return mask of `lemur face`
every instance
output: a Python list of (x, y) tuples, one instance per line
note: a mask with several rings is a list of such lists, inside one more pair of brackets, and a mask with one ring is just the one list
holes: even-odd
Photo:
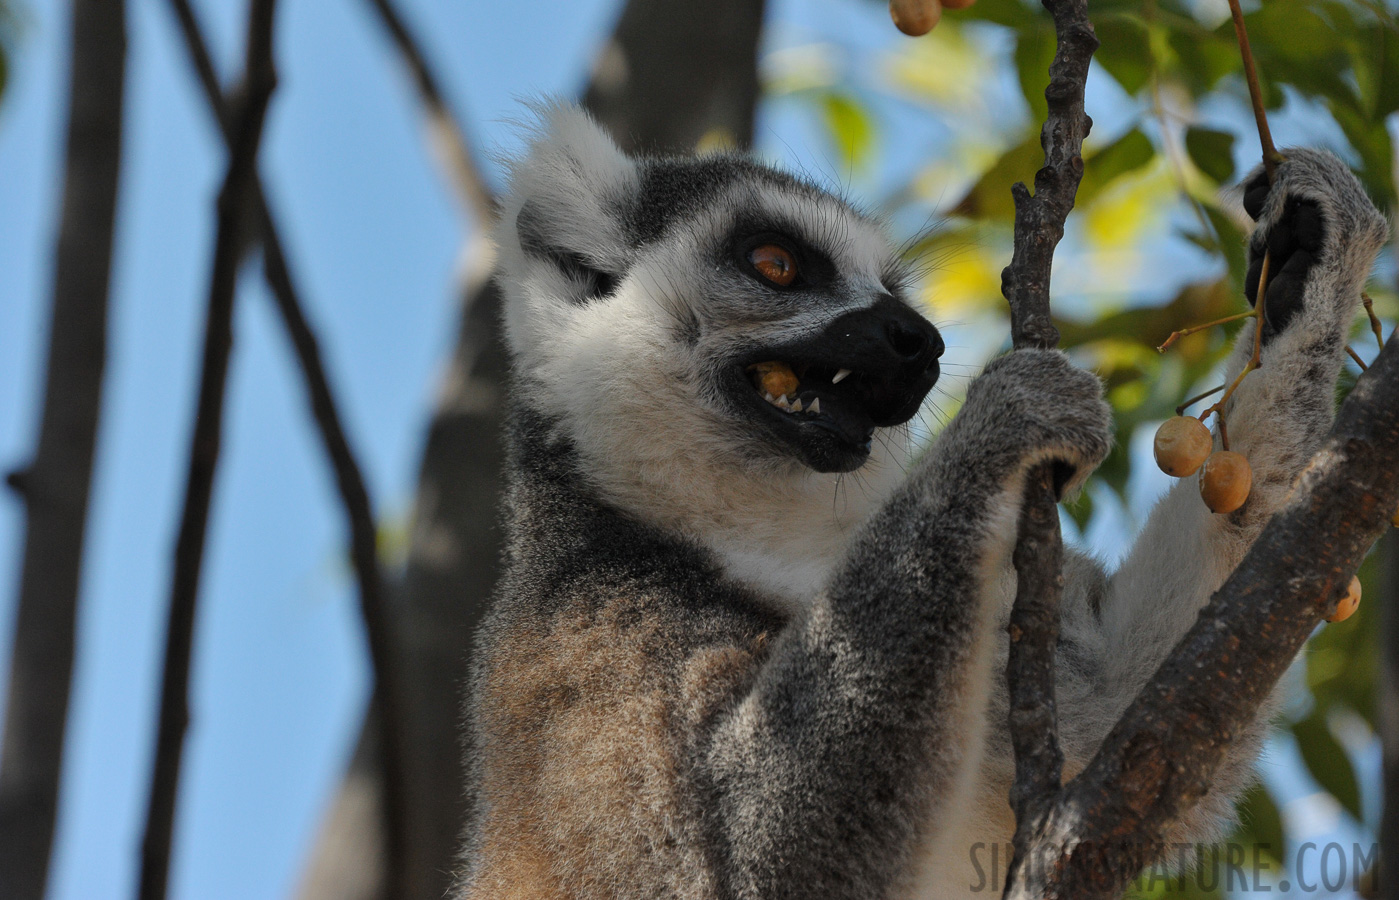
[[(879, 225), (826, 191), (738, 156), (645, 160), (627, 159), (581, 112), (556, 108), (547, 112), (547, 129), (515, 171), (501, 236), (508, 333), (520, 368), (533, 383), (532, 398), (575, 421), (573, 429), (586, 435), (589, 415), (632, 421), (638, 442), (682, 424), (696, 443), (758, 463), (795, 462), (820, 472), (854, 471), (869, 459), (874, 432), (912, 419), (938, 376), (943, 343), (936, 329), (905, 302), (907, 273)], [(763, 371), (783, 372), (786, 381), (763, 380)]]

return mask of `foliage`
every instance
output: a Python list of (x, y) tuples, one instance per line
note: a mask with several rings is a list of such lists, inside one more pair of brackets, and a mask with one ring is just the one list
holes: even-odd
[[(1128, 449), (1138, 429), (1153, 429), (1186, 398), (1215, 386), (1233, 335), (1217, 328), (1185, 338), (1164, 355), (1154, 349), (1171, 331), (1243, 311), (1244, 234), (1249, 225), (1238, 204), (1220, 191), (1258, 162), (1259, 150), (1234, 30), (1223, 0), (1094, 0), (1092, 15), (1101, 43), (1088, 103), (1108, 96), (1130, 112), (1098, 123), (1085, 151), (1085, 175), (1056, 268), (1056, 302), (1064, 347), (1103, 375), (1119, 426), (1117, 449), (1096, 478), (1125, 504), (1134, 461)], [(840, 160), (850, 172), (868, 166), (884, 125), (877, 111), (888, 96), (919, 105), (931, 117), (959, 129), (948, 152), (933, 154), (890, 193), (884, 210), (897, 222), (922, 220), (931, 205), (936, 225), (910, 244), (909, 255), (928, 271), (927, 296), (939, 317), (986, 322), (1005, 333), (999, 273), (1009, 257), (1012, 182), (1031, 183), (1042, 158), (1038, 132), (1045, 113), (1044, 88), (1054, 47), (1052, 24), (1038, 4), (1021, 0), (980, 0), (968, 10), (948, 14), (929, 36), (896, 44), (881, 83), (854, 87), (833, 76), (818, 89), (798, 86), (789, 92), (814, 99)], [(1271, 0), (1246, 11), (1246, 21), (1274, 126), (1306, 116), (1305, 141), (1322, 141), (1346, 158), (1382, 209), (1396, 207), (1395, 156), (1387, 124), (1399, 108), (1399, 23), (1379, 0)], [(1351, 758), (1356, 746), (1374, 740), (1377, 604), (1372, 600), (1347, 622), (1322, 628), (1310, 645), (1304, 674), (1309, 693), (1284, 719), (1309, 773), (1359, 828), (1374, 822)], [(1285, 857), (1283, 818), (1274, 799), (1260, 787), (1246, 796), (1237, 843), (1269, 846), (1275, 872)], [(1163, 295), (1158, 285), (1171, 282), (1150, 259), (1164, 245), (1192, 260), (1198, 278)], [(1013, 66), (1020, 110), (1005, 110), (990, 72)], [(1368, 290), (1390, 328), (1399, 308), (1392, 286), (1374, 281)], [(1069, 511), (1081, 529), (1090, 525), (1104, 492), (1091, 489)], [(1142, 886), (1136, 896), (1217, 897), (1218, 892), (1156, 884)], [(1373, 557), (1360, 574), (1367, 598), (1379, 597), (1378, 566)], [(1375, 354), (1370, 331), (1357, 325), (1354, 346), (1364, 358)], [(967, 128), (967, 118), (993, 119), (997, 127)], [(1075, 277), (1079, 271), (1096, 272), (1093, 284)]]

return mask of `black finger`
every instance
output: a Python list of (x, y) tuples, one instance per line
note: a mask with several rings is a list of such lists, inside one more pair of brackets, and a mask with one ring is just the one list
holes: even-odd
[(1315, 261), (1315, 256), (1307, 250), (1297, 249), (1275, 275), (1270, 275), (1267, 288), (1266, 329), (1267, 333), (1279, 333), (1285, 329), (1295, 316), (1303, 307), (1304, 293), (1309, 272)]
[(1297, 246), (1293, 225), (1294, 216), (1291, 211), (1291, 205), (1289, 201), (1289, 205), (1281, 218), (1269, 231), (1266, 237), (1267, 250), (1271, 258), (1270, 268), (1275, 272), (1286, 262)]
[(1260, 218), (1271, 187), (1266, 174), (1261, 171), (1258, 175), (1248, 181), (1245, 186), (1243, 201), (1245, 210), (1250, 217), (1256, 221)]
[(1315, 254), (1321, 251), (1325, 233), (1325, 220), (1317, 202), (1309, 200), (1299, 200), (1292, 218), (1291, 229), (1298, 246)]

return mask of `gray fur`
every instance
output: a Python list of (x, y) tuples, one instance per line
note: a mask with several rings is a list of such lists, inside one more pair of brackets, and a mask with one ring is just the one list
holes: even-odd
[[(504, 582), (479, 643), (468, 727), (474, 806), (458, 896), (465, 898), (947, 898), (972, 895), (971, 844), (1009, 840), (1009, 759), (1004, 730), (1004, 625), (1015, 586), (1010, 563), (1024, 473), (1041, 459), (1066, 462), (1074, 489), (1107, 454), (1113, 429), (1098, 380), (1053, 351), (1018, 351), (989, 365), (931, 451), (910, 463), (894, 429), (878, 436), (875, 455), (833, 511), (838, 479), (806, 468), (738, 413), (722, 388), (722, 367), (745, 348), (799, 334), (877, 296), (898, 296), (906, 279), (880, 226), (819, 189), (737, 157), (628, 161), (578, 111), (548, 107), (545, 127), (516, 171), (499, 237), (515, 380)], [(1069, 556), (1058, 687), (1069, 771), (1077, 769), (1259, 532), (1329, 423), (1344, 337), (1386, 227), (1335, 157), (1293, 150), (1275, 191), (1314, 195), (1327, 214), (1327, 249), (1308, 277), (1305, 310), (1264, 348), (1264, 368), (1250, 377), (1228, 412), (1232, 443), (1252, 459), (1257, 488), (1242, 510), (1213, 517), (1186, 478), (1158, 506), (1131, 556), (1113, 577), (1083, 555)], [(794, 305), (734, 278), (717, 249), (742, 216), (777, 220), (829, 259), (835, 277)], [(1259, 736), (1247, 736), (1187, 830), (1191, 836), (1215, 834), (1249, 775)], [(1236, 372), (1248, 355), (1247, 335), (1229, 364)]]

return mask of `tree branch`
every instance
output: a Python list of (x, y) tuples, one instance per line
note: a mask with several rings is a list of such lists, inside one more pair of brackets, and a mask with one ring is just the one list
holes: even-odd
[(166, 896), (175, 807), (188, 713), (188, 683), (197, 593), (214, 479), (220, 447), (226, 378), (232, 341), (232, 310), (244, 234), (250, 219), (249, 200), (267, 105), (276, 80), (272, 57), (272, 34), (275, 0), (251, 0), (243, 93), (232, 119), (228, 169), (217, 202), (217, 224), (198, 400), (182, 516), (176, 544), (162, 682), (162, 696), (150, 798), (143, 842), (139, 895), (142, 900), (162, 900)]
[(1252, 548), (1119, 721), (1083, 773), (1066, 787), (1050, 816), (1075, 843), (1055, 847), (1063, 855), (1043, 894), (1087, 900), (1118, 897), (1143, 866), (1153, 861), (1167, 834), (1205, 793), (1232, 739), (1248, 724), (1323, 616), (1345, 595), (1352, 576), (1399, 502), (1399, 339), (1394, 336), (1351, 391), (1328, 438), (1300, 477), (1289, 505), (1272, 519)]
[(370, 0), (407, 66), (427, 115), (431, 142), (460, 202), (471, 212), (481, 227), (494, 221), (496, 214), (496, 201), (483, 176), (483, 170), (459, 122), (452, 112), (422, 49), (409, 31), (403, 18), (391, 0)]
[[(1017, 574), (1017, 594), (1010, 621), (1010, 654), (1007, 669), (1011, 735), (1017, 767), (1010, 798), (1016, 817), (1015, 854), (1008, 871), (1005, 896), (1015, 896), (1033, 876), (1031, 845), (1044, 827), (1060, 788), (1063, 759), (1057, 735), (1054, 668), (1063, 583), (1062, 554), (1053, 464), (1045, 463), (1032, 470), (1027, 478), (1013, 561)], [(1021, 182), (1011, 188), (1016, 209), (1012, 260), (1002, 273), (1002, 289), (1011, 309), (1013, 347), (1054, 348), (1060, 337), (1051, 319), (1049, 286), (1054, 251), (1061, 237), (1083, 173), (1082, 144), (1092, 124), (1083, 107), (1087, 71), (1098, 42), (1086, 13), (1086, 0), (1042, 0), (1055, 22), (1057, 47), (1046, 92), (1048, 114), (1040, 136), (1046, 164), (1036, 173), (1033, 197)]]
[(41, 424), (33, 463), (6, 479), (25, 500), (26, 528), (0, 762), (0, 899), (37, 900), (44, 895), (56, 817), (74, 654), (74, 634), (93, 458), (100, 415), (107, 340), (108, 295), (120, 169), (126, 46), (126, 20), (123, 0), (80, 0), (72, 4), (72, 42), (62, 218), (56, 242), (53, 302)]
[(1380, 674), (1375, 689), (1378, 693), (1377, 707), (1383, 758), (1383, 813), (1380, 831), (1379, 884), (1381, 900), (1399, 900), (1399, 529), (1391, 529), (1385, 539), (1384, 557), (1386, 561), (1383, 589), (1379, 597), (1381, 626), (1379, 637)]
[[(305, 378), (312, 412), (332, 467), (350, 531), (350, 553), (358, 584), (360, 607), (373, 670), (379, 732), (377, 748), (384, 762), (383, 802), (386, 869), (398, 873), (404, 861), (405, 817), (402, 784), (401, 718), (396, 704), (394, 645), (383, 580), (377, 557), (375, 516), (360, 466), (349, 443), (320, 354), (319, 343), (309, 323), (284, 251), (279, 230), (269, 208), (261, 182), (254, 171), (249, 196), (263, 246), (265, 275)], [(206, 41), (188, 0), (170, 0), (210, 110), (219, 122), (227, 143), (233, 142), (233, 103), (221, 94)]]

